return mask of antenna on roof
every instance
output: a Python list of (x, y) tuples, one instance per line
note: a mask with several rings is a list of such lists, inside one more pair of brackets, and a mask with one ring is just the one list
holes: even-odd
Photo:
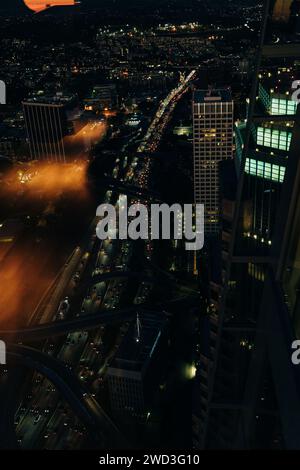
[(138, 343), (140, 342), (141, 336), (141, 324), (138, 312), (137, 314), (136, 320), (135, 333), (136, 333), (135, 337), (135, 341)]

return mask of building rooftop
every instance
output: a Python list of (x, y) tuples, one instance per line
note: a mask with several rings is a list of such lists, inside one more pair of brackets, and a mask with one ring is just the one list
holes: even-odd
[(201, 103), (218, 102), (222, 101), (223, 102), (231, 102), (232, 100), (231, 92), (229, 88), (225, 88), (227, 89), (215, 89), (199, 90), (195, 90), (194, 95), (194, 102), (197, 103)]
[(299, 73), (299, 69), (290, 67), (275, 67), (269, 68), (260, 72), (259, 76), (260, 82), (267, 91), (269, 93), (286, 94), (288, 99), (291, 93), (293, 92), (292, 87), (293, 80), (297, 80)]
[(55, 95), (51, 95), (39, 94), (32, 96), (25, 100), (24, 100), (23, 104), (38, 104), (36, 105), (42, 104), (57, 105), (64, 106), (72, 104), (75, 100), (75, 95), (70, 94), (56, 93)]
[(163, 315), (148, 313), (147, 314), (143, 313), (140, 317), (140, 335), (138, 340), (136, 321), (132, 322), (115, 355), (109, 369), (119, 369), (137, 372), (142, 372), (143, 368), (150, 360), (158, 343), (163, 329), (166, 323), (166, 319)]

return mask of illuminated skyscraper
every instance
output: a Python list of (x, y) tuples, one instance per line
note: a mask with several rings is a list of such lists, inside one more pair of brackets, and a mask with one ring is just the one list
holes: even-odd
[(54, 97), (39, 97), (33, 98), (23, 103), (23, 109), (32, 160), (41, 160), (59, 162), (66, 162), (64, 141), (64, 137), (73, 132), (72, 124), (69, 118), (71, 113), (74, 108), (74, 97), (65, 97), (59, 94)]
[[(292, 67), (269, 66), (259, 72), (258, 92), (256, 100), (257, 108), (271, 118), (258, 120), (252, 124), (250, 139), (251, 146), (246, 159), (245, 172), (248, 176), (252, 206), (253, 211), (247, 225), (244, 225), (246, 235), (267, 244), (271, 244), (276, 214), (280, 198), (281, 189), (285, 174), (292, 136), (293, 124), (290, 120), (285, 120), (285, 116), (295, 115), (297, 104), (292, 99), (291, 85), (296, 70)], [(242, 123), (235, 128), (237, 160), (237, 166), (241, 163), (246, 134), (246, 124)], [(271, 116), (277, 116), (276, 120), (272, 121)]]
[(299, 62), (299, 48), (290, 42), (289, 32), (286, 45), (283, 36), (280, 43), (274, 44), (272, 39), (276, 33), (275, 25), (271, 23), (273, 2), (266, 1), (254, 80), (250, 98), (246, 125), (237, 130), (237, 163), (239, 180), (236, 190), (236, 197), (232, 199), (232, 211), (227, 211), (222, 233), (222, 250), (221, 283), (210, 286), (209, 309), (208, 344), (200, 359), (198, 374), (198, 407), (194, 420), (197, 425), (195, 446), (202, 448), (277, 448), (300, 449), (298, 428), (300, 420), (300, 368), (291, 361), (293, 340), (300, 338), (299, 265), (299, 242), (300, 226), (299, 191), (300, 171), (299, 154), (300, 132), (300, 109), (292, 99), (290, 91), (293, 76)]
[(107, 111), (116, 108), (118, 103), (118, 99), (116, 87), (115, 85), (108, 84), (106, 85), (98, 86), (94, 86), (92, 91), (91, 96), (85, 99), (85, 106), (87, 110), (102, 111)]
[(199, 203), (204, 204), (205, 210), (205, 233), (212, 235), (218, 233), (220, 226), (219, 186), (218, 163), (223, 160), (233, 158), (233, 102), (231, 98), (231, 92), (227, 89), (219, 90), (198, 90), (194, 92), (193, 103), (193, 128), (194, 136), (193, 141), (194, 163), (194, 185), (195, 203)]

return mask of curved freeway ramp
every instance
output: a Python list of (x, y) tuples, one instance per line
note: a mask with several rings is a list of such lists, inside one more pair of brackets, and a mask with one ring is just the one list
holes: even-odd
[(69, 333), (84, 330), (89, 330), (99, 326), (100, 325), (120, 323), (131, 320), (139, 307), (135, 306), (127, 309), (122, 309), (117, 311), (113, 310), (108, 311), (75, 318), (71, 320), (58, 321), (42, 324), (31, 327), (26, 327), (21, 329), (11, 330), (4, 330), (0, 331), (0, 337), (8, 342), (27, 342), (43, 340), (48, 338), (67, 335)]
[(7, 352), (8, 366), (12, 363), (19, 365), (23, 365), (40, 373), (53, 383), (73, 410), (89, 431), (95, 443), (100, 447), (123, 448), (127, 447), (125, 440), (123, 436), (115, 425), (99, 404), (86, 389), (85, 387), (65, 365), (52, 357), (33, 348), (21, 345), (8, 345)]

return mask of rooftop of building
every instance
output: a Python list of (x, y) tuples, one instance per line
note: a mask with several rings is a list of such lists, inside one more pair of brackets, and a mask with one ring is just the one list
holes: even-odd
[(285, 94), (288, 98), (293, 91), (292, 86), (293, 81), (297, 80), (299, 76), (299, 66), (297, 67), (276, 67), (268, 68), (260, 72), (259, 77), (260, 82), (265, 89), (269, 93)]
[(157, 314), (147, 313), (148, 314), (143, 313), (139, 318), (140, 326), (140, 335), (137, 334), (137, 322), (135, 321), (131, 323), (127, 332), (120, 345), (110, 366), (113, 369), (120, 369), (130, 371), (141, 372), (152, 356), (157, 346), (166, 322), (165, 316)]
[(220, 102), (231, 102), (232, 100), (231, 91), (229, 88), (219, 89), (213, 89), (209, 88), (211, 89), (201, 90), (195, 90), (194, 95), (194, 99), (193, 99), (195, 103), (199, 103)]
[(60, 92), (55, 93), (57, 94), (51, 95), (40, 93), (39, 93), (28, 98), (22, 103), (27, 104), (38, 104), (36, 105), (42, 104), (57, 105), (64, 106), (72, 104), (76, 100), (76, 96), (72, 94), (68, 94)]

